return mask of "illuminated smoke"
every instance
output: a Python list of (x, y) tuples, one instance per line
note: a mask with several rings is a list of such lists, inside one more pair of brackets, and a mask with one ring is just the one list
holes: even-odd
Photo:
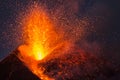
[[(19, 47), (18, 49), (20, 52), (19, 56), (18, 56), (33, 73), (37, 75), (40, 79), (47, 80), (54, 80), (54, 79), (47, 75), (43, 73), (45, 68), (41, 69), (42, 67), (42, 64), (40, 69), (38, 65), (43, 62), (40, 62), (43, 60), (48, 61), (45, 59), (54, 59), (56, 56), (61, 55), (61, 57), (66, 53), (68, 53), (73, 50), (73, 52), (77, 50), (74, 50), (75, 46), (75, 44), (79, 39), (80, 41), (85, 34), (86, 27), (85, 29), (85, 27), (89, 24), (87, 18), (82, 19), (84, 20), (79, 20), (73, 16), (71, 15), (73, 14), (66, 14), (70, 16), (69, 18), (64, 16), (63, 17), (64, 12), (59, 14), (63, 14), (62, 15), (56, 14), (52, 15), (52, 18), (50, 15), (52, 14), (48, 14), (47, 11), (47, 9), (43, 7), (41, 7), (36, 3), (30, 7), (28, 11), (24, 17), (23, 17), (21, 25), (22, 25), (23, 40), (24, 44)], [(84, 55), (80, 54), (80, 55), (84, 60)], [(53, 54), (52, 55), (52, 56), (49, 55)], [(61, 8), (60, 11), (62, 10)], [(59, 10), (57, 11), (59, 12)], [(69, 20), (70, 19), (72, 20)]]

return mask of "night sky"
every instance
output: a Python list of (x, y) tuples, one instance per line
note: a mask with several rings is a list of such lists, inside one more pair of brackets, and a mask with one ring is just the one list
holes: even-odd
[[(76, 6), (71, 4), (76, 1), (79, 3), (78, 7), (79, 5), (78, 9), (73, 11), (77, 17), (77, 18), (81, 19), (84, 17), (90, 17), (91, 23), (92, 24), (88, 27), (94, 26), (94, 31), (90, 28), (88, 29), (89, 35), (85, 36), (83, 41), (87, 42), (87, 44), (91, 47), (93, 47), (95, 43), (100, 46), (100, 50), (101, 50), (99, 54), (116, 63), (119, 63), (120, 59), (120, 37), (120, 9), (119, 0), (69, 0), (71, 1), (67, 0), (71, 7), (71, 8)], [(20, 34), (19, 18), (20, 12), (24, 12), (27, 6), (31, 2), (33, 2), (33, 0), (0, 0), (0, 59), (1, 59), (5, 58), (8, 54), (19, 46), (22, 42), (20, 38), (21, 32)], [(61, 4), (59, 4), (59, 0), (35, 0), (39, 2), (39, 3), (43, 3), (46, 4), (48, 9), (52, 10), (57, 7), (58, 9)], [(85, 43), (81, 44), (84, 45), (84, 44)]]

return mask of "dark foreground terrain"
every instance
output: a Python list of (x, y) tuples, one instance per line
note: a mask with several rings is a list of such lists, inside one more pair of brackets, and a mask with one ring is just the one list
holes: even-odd
[(0, 80), (41, 80), (36, 76), (29, 70), (28, 69), (25, 65), (24, 67), (24, 64), (20, 61), (16, 55), (18, 54), (14, 51), (13, 53), (12, 53), (3, 60), (0, 62)]
[[(38, 71), (40, 66), (41, 69), (42, 67), (46, 70), (44, 70), (44, 74), (48, 75), (50, 77), (54, 78), (56, 80), (120, 80), (120, 68), (115, 66), (109, 62), (106, 62), (108, 61), (102, 59), (102, 60), (94, 56), (92, 56), (88, 54), (81, 54), (83, 52), (77, 51), (73, 53), (75, 54), (68, 53), (70, 54), (58, 55), (54, 56), (54, 58), (51, 57), (55, 54), (53, 54), (49, 55), (49, 58), (45, 57), (47, 58), (45, 59), (38, 64)], [(17, 50), (15, 51), (13, 51), (10, 55), (0, 62), (0, 80), (41, 80), (36, 76), (19, 60), (17, 56), (18, 52)], [(87, 56), (88, 55), (88, 58)]]

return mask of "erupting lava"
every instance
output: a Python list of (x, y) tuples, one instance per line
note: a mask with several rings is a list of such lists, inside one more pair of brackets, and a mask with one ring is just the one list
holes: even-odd
[(37, 5), (34, 5), (33, 8), (29, 8), (31, 9), (27, 12), (29, 12), (22, 21), (23, 31), (23, 36), (24, 44), (19, 47), (18, 50), (20, 51), (20, 55), (18, 56), (32, 72), (37, 75), (40, 79), (49, 80), (54, 80), (50, 78), (43, 74), (42, 71), (38, 70), (37, 65), (38, 65), (38, 61), (42, 60), (44, 58), (54, 50), (58, 48), (63, 46), (63, 45), (67, 43), (63, 41), (62, 43), (60, 40), (61, 36), (57, 34), (51, 21), (48, 17), (47, 13), (41, 8)]
[[(89, 20), (93, 20), (92, 19), (88, 19), (84, 16), (79, 18), (74, 11), (72, 14), (72, 9), (69, 9), (69, 6), (64, 6), (64, 5), (68, 5), (72, 6), (70, 4), (66, 4), (66, 0), (65, 0), (65, 4), (63, 2), (58, 4), (62, 5), (54, 10), (48, 9), (47, 8), (47, 7), (44, 8), (37, 4), (36, 3), (31, 6), (27, 6), (30, 8), (25, 13), (25, 15), (22, 15), (21, 25), (22, 27), (22, 36), (23, 44), (18, 47), (13, 53), (4, 60), (1, 62), (0, 66), (2, 65), (2, 69), (1, 66), (0, 68), (3, 72), (4, 78), (6, 78), (2, 80), (8, 80), (10, 77), (10, 80), (15, 80), (14, 77), (18, 77), (24, 76), (22, 79), (25, 77), (29, 77), (29, 73), (30, 71), (34, 74), (33, 77), (36, 76), (41, 80), (105, 80), (110, 77), (114, 76), (114, 74), (119, 72), (120, 70), (115, 68), (107, 61), (101, 56), (99, 57), (98, 53), (102, 52), (102, 51), (97, 44), (96, 41), (94, 43), (93, 35), (94, 31), (92, 31), (94, 27), (93, 23)], [(52, 12), (49, 13), (53, 16), (51, 17), (49, 16), (47, 10)], [(24, 71), (25, 73), (27, 69), (28, 71), (26, 75), (26, 73), (22, 74)], [(49, 5), (47, 6), (52, 7), (54, 3), (50, 6)], [(92, 37), (89, 37), (89, 31), (90, 32), (90, 36)], [(52, 4), (53, 1), (49, 3)], [(18, 58), (21, 60), (19, 62)], [(4, 69), (8, 69), (6, 70), (4, 72)], [(20, 73), (18, 74), (16, 76), (16, 73)], [(46, 0), (45, 3), (48, 3)], [(14, 66), (12, 63), (14, 63), (15, 62)], [(2, 74), (0, 78), (1, 79)], [(59, 10), (60, 7), (60, 12)], [(96, 21), (96, 16), (95, 19)], [(22, 61), (23, 65), (21, 62)], [(16, 57), (17, 54), (17, 58)]]
[(32, 58), (35, 60), (39, 60), (43, 59), (46, 55), (50, 53), (51, 49), (50, 51), (50, 47), (52, 47), (53, 42), (57, 39), (57, 35), (55, 31), (53, 30), (53, 26), (50, 20), (44, 10), (43, 10), (37, 6), (33, 6), (35, 7), (31, 10), (30, 9), (30, 14), (28, 15), (27, 16), (23, 21), (23, 26), (24, 24), (23, 31), (24, 34), (23, 35), (25, 43), (25, 44), (19, 47), (20, 52), (21, 50), (22, 55), (31, 57)]

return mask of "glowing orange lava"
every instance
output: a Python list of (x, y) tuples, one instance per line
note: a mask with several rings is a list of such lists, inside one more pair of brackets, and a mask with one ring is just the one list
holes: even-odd
[(20, 51), (20, 55), (18, 56), (21, 61), (23, 61), (26, 66), (35, 74), (41, 79), (46, 80), (55, 80), (51, 78), (50, 78), (47, 76), (43, 74), (42, 70), (38, 69), (38, 62), (44, 58), (49, 54), (55, 49), (60, 47), (64, 45), (66, 42), (63, 41), (62, 43), (60, 40), (61, 36), (60, 35), (62, 34), (59, 35), (55, 32), (54, 27), (46, 12), (41, 8), (37, 5), (35, 5), (27, 12), (29, 12), (24, 18), (22, 21), (23, 31), (23, 38), (24, 44), (19, 47), (18, 50)]
[[(48, 63), (45, 61), (49, 61), (50, 58), (51, 59), (57, 58), (60, 56), (62, 60), (64, 60), (64, 56), (63, 55), (68, 52), (68, 54), (71, 49), (71, 52), (74, 45), (73, 43), (78, 39), (80, 39), (81, 35), (82, 35), (84, 30), (81, 26), (84, 25), (84, 26), (87, 24), (82, 22), (80, 26), (80, 24), (79, 21), (75, 22), (75, 25), (72, 27), (68, 25), (64, 27), (63, 27), (60, 26), (65, 26), (60, 24), (57, 25), (57, 21), (59, 24), (59, 19), (58, 21), (53, 20), (53, 16), (54, 17), (53, 15), (51, 20), (50, 17), (47, 13), (44, 8), (39, 6), (38, 4), (33, 4), (28, 10), (22, 20), (22, 25), (23, 41), (24, 43), (18, 48), (19, 52), (18, 57), (25, 65), (26, 66), (36, 75), (42, 80), (55, 80), (54, 76), (50, 76), (47, 74), (45, 74), (45, 72), (46, 68), (39, 63), (45, 62), (49, 65), (49, 62)], [(83, 59), (85, 59), (84, 56), (80, 55)], [(54, 23), (54, 24), (52, 23), (53, 21)], [(59, 27), (61, 27), (61, 28), (57, 28)], [(51, 74), (53, 74), (52, 71)], [(76, 26), (78, 27), (73, 27)], [(70, 29), (67, 28), (69, 27)], [(62, 23), (61, 21), (60, 23)], [(51, 67), (53, 67), (52, 65)], [(61, 31), (58, 31), (59, 30)]]
[(19, 47), (19, 49), (24, 56), (28, 56), (36, 60), (40, 60), (44, 58), (46, 55), (50, 53), (50, 47), (52, 46), (51, 43), (52, 43), (57, 39), (57, 35), (55, 31), (53, 30), (53, 26), (50, 20), (45, 12), (46, 11), (44, 11), (40, 8), (38, 6), (34, 6), (34, 7), (31, 11), (30, 9), (30, 14), (28, 15), (27, 16), (23, 21), (23, 26), (24, 24), (23, 31), (24, 35), (23, 35), (25, 43), (25, 44)]

